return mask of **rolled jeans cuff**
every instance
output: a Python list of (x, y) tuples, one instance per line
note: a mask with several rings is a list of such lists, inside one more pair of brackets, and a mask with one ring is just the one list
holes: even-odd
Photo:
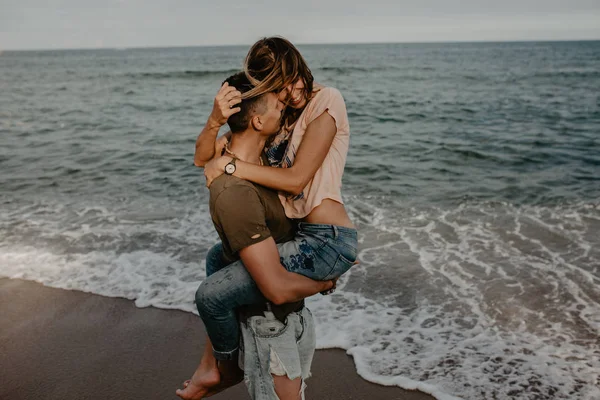
[(238, 357), (238, 352), (239, 348), (235, 348), (234, 350), (230, 351), (222, 352), (224, 351), (218, 351), (213, 348), (213, 354), (215, 358), (215, 359), (223, 361), (228, 360), (236, 360)]

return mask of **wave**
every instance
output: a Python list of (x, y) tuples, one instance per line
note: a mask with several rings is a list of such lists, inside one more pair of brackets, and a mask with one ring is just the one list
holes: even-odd
[(420, 157), (420, 161), (439, 160), (449, 161), (457, 158), (463, 160), (486, 160), (504, 164), (507, 161), (497, 156), (487, 153), (470, 149), (463, 149), (444, 145), (431, 149), (423, 153)]
[(359, 112), (353, 111), (349, 111), (348, 114), (349, 119), (358, 118), (358, 119), (365, 118), (371, 119), (380, 122), (392, 122), (401, 124), (407, 122), (407, 120), (401, 118), (389, 116), (375, 115), (368, 113)]
[(532, 77), (537, 78), (553, 78), (551, 79), (560, 78), (564, 78), (587, 79), (600, 78), (600, 71), (596, 70), (582, 70), (572, 69), (574, 70), (569, 70), (546, 72), (538, 72), (533, 74)]
[(355, 72), (372, 72), (372, 71), (384, 69), (385, 68), (369, 67), (371, 68), (361, 67), (349, 67), (345, 66), (347, 67), (322, 67), (316, 68), (316, 70), (330, 72), (342, 73)]
[[(354, 197), (345, 198), (351, 218), (360, 223), (360, 263), (340, 279), (338, 293), (328, 297), (315, 296), (307, 301), (317, 321), (319, 348), (340, 347), (354, 357), (358, 373), (369, 381), (425, 391), (440, 399), (474, 398), (565, 399), (599, 398), (600, 392), (593, 381), (600, 361), (588, 355), (598, 352), (600, 277), (592, 267), (600, 262), (598, 235), (600, 204), (574, 204), (557, 207), (517, 207), (508, 203), (470, 201), (451, 208), (404, 208), (392, 198), (361, 199)], [(9, 203), (0, 216), (0, 232), (5, 239), (0, 245), (1, 277), (35, 280), (49, 286), (133, 299), (138, 307), (153, 306), (194, 312), (193, 294), (204, 275), (203, 253), (216, 239), (208, 214), (166, 202), (161, 208), (121, 210), (118, 202), (111, 206), (38, 203), (19, 206)]]
[(360, 67), (354, 66), (332, 67), (319, 67), (314, 69), (315, 72), (320, 71), (328, 73), (334, 72), (337, 75), (346, 75), (356, 73), (362, 77), (365, 73), (368, 74), (378, 72), (390, 73), (390, 78), (399, 81), (407, 82), (408, 81), (424, 81), (430, 79), (430, 77), (422, 72), (429, 72), (432, 70), (420, 69), (415, 73), (400, 66), (387, 65), (389, 66)]
[(155, 72), (142, 72), (125, 74), (129, 77), (141, 79), (195, 79), (207, 77), (218, 76), (225, 78), (230, 75), (240, 72), (240, 70), (234, 69), (227, 69), (223, 70), (191, 70), (177, 71)]

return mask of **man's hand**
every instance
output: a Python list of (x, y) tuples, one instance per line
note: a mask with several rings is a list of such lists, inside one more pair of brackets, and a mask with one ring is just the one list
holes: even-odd
[(242, 94), (227, 82), (225, 82), (220, 89), (214, 100), (213, 109), (209, 118), (210, 121), (221, 126), (225, 124), (230, 116), (242, 110), (240, 107), (233, 107), (242, 102), (241, 96)]
[(281, 265), (279, 253), (272, 236), (262, 241), (240, 250), (240, 257), (246, 268), (256, 283), (259, 289), (266, 298), (275, 304), (280, 304), (294, 302), (332, 288), (334, 283), (331, 281), (317, 281), (296, 273), (287, 271), (283, 265)]
[(204, 173), (206, 180), (206, 187), (210, 187), (213, 181), (224, 173), (225, 166), (234, 158), (227, 156), (220, 156), (222, 157), (217, 157), (213, 159), (205, 165), (204, 169)]
[(336, 278), (329, 281), (327, 282), (331, 282), (331, 287), (328, 289), (320, 292), (322, 296), (323, 295), (329, 295), (335, 292), (337, 286), (337, 282), (338, 278)]

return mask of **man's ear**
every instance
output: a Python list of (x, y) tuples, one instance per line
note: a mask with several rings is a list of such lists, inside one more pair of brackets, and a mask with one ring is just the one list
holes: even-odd
[(251, 124), (254, 130), (257, 131), (262, 131), (263, 127), (263, 122), (260, 116), (256, 115), (251, 119)]

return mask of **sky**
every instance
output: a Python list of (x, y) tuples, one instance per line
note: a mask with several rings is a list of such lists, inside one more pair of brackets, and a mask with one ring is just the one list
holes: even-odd
[(296, 43), (444, 42), (449, 41), (580, 40), (600, 38), (600, 0), (369, 0), (359, 2), (355, 0), (254, 1), (242, 0), (209, 1), (195, 0), (0, 0), (0, 50), (31, 49), (152, 47), (250, 44), (262, 36), (281, 35)]

